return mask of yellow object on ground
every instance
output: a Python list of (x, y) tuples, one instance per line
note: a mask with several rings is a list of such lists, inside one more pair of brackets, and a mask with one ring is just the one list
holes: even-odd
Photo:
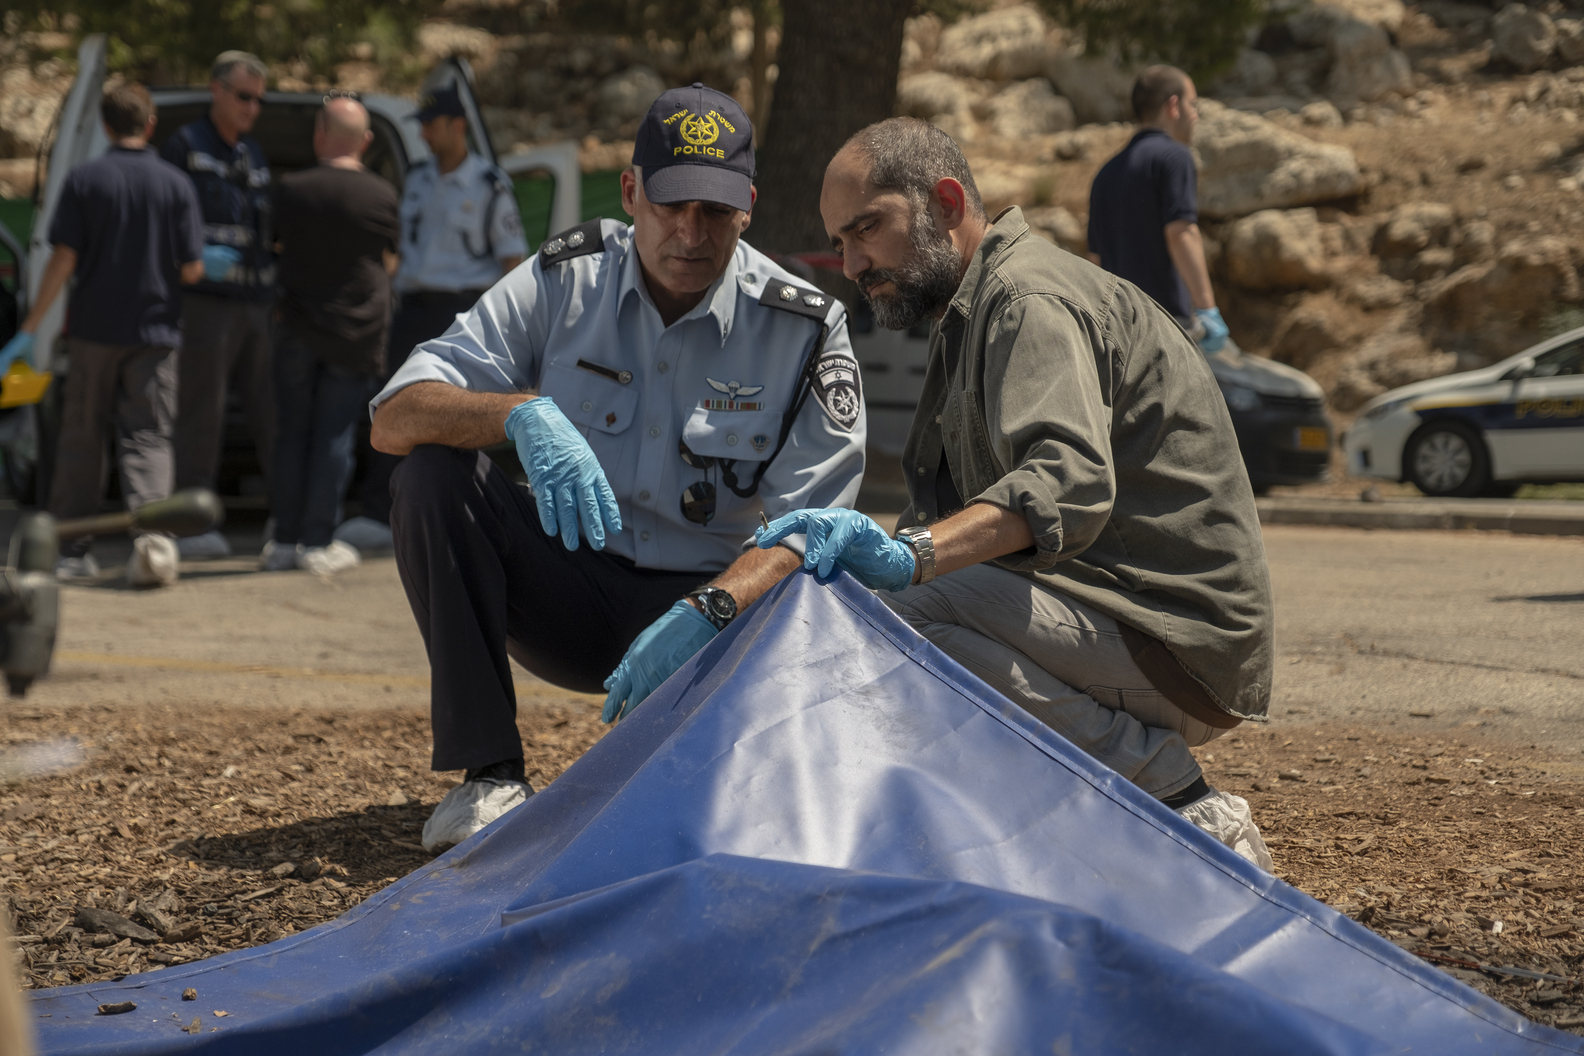
[(4, 409), (38, 403), (42, 399), (52, 380), (53, 375), (50, 371), (37, 372), (24, 362), (17, 359), (0, 379), (0, 409)]

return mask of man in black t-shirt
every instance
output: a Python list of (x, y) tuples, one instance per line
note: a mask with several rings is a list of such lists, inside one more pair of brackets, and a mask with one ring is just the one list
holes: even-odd
[[(182, 337), (182, 286), (202, 278), (203, 221), (194, 188), (179, 169), (161, 160), (147, 145), (156, 123), (154, 102), (142, 85), (124, 84), (105, 93), (100, 111), (111, 146), (107, 154), (73, 169), (66, 178), (48, 233), (53, 249), (31, 314), (0, 360), (30, 353), (33, 333), (70, 277), (76, 280), (69, 304), (67, 349), (70, 366), (48, 510), (59, 519), (96, 514), (102, 496), (109, 429), (114, 424), (122, 491), (131, 510), (171, 494), (173, 473), (172, 435), (177, 396), (177, 349)], [(126, 575), (134, 586), (158, 586), (176, 580), (178, 560), (176, 542), (162, 535), (137, 535)], [(90, 551), (91, 537), (63, 539), (56, 574), (64, 579), (94, 578), (99, 569)]]
[(277, 523), (260, 556), (260, 568), (269, 571), (301, 567), (324, 576), (358, 564), (358, 550), (331, 537), (353, 468), (356, 423), (374, 390), (382, 368), (390, 308), (389, 271), (399, 233), (396, 191), (386, 180), (365, 170), (359, 159), (372, 139), (367, 111), (354, 97), (330, 97), (316, 118), (314, 143), (319, 165), (280, 180), (274, 211), (279, 242), (278, 277), (280, 293), (274, 360), (278, 426), (271, 504)]
[(1197, 221), (1197, 175), (1190, 148), (1198, 117), (1196, 89), (1187, 74), (1171, 66), (1151, 66), (1138, 75), (1132, 91), (1132, 104), (1142, 127), (1120, 154), (1108, 161), (1095, 177), (1091, 191), (1088, 239), (1091, 260), (1130, 282), (1159, 302), (1209, 354), (1221, 350), (1229, 333), (1214, 300)]

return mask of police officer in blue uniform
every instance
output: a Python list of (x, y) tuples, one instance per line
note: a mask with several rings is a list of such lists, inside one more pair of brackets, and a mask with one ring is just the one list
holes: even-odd
[[(416, 165), (407, 173), (400, 205), (400, 265), (393, 282), (400, 302), (390, 326), (386, 379), (419, 343), (442, 335), (458, 314), (472, 308), (483, 292), (524, 260), (527, 250), (510, 178), (498, 167), (467, 148), (468, 123), (458, 88), (450, 85), (425, 95), (415, 116), (434, 157)], [(360, 490), (363, 513), (338, 527), (335, 537), (364, 551), (390, 548), (390, 476), (399, 459), (373, 451)]]
[[(862, 478), (866, 421), (843, 307), (741, 241), (755, 202), (752, 126), (731, 97), (696, 84), (662, 94), (639, 129), (631, 170), (622, 175), (623, 202), (635, 222), (591, 221), (550, 239), (531, 262), (497, 284), (441, 337), (418, 347), (374, 401), (373, 442), (378, 449), (407, 456), (393, 480), (393, 520), (399, 571), (428, 648), (432, 671), (433, 767), (468, 771), (425, 826), (424, 846), (434, 850), (460, 841), (527, 796), (508, 656), (547, 681), (580, 691), (607, 690), (606, 722), (629, 711), (801, 559), (794, 547), (756, 551), (752, 532), (761, 520), (808, 506), (853, 504)], [(532, 489), (516, 486), (478, 449), (511, 439)]]
[[(275, 278), (271, 175), (262, 147), (248, 134), (261, 111), (267, 69), (259, 58), (243, 51), (227, 51), (218, 56), (212, 69), (209, 114), (178, 129), (162, 146), (160, 155), (192, 179), (204, 219), (203, 279), (186, 291), (183, 301), (182, 344), (178, 359), (178, 406), (174, 426), (175, 489), (215, 487), (219, 467), (227, 384), (234, 385), (247, 418), (259, 464), (266, 478), (271, 475), (276, 427), (272, 364), (272, 313)], [(230, 548), (218, 530), (178, 540), (182, 557), (227, 557)]]

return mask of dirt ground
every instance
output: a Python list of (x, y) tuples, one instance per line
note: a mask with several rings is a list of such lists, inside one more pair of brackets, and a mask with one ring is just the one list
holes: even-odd
[[(201, 712), (159, 705), (35, 707), (0, 708), (0, 740), (13, 747), (65, 735), (81, 744), (88, 761), (72, 773), (0, 787), (0, 883), (19, 936), (22, 985), (32, 988), (110, 979), (268, 942), (331, 919), (429, 859), (418, 844), (423, 820), (459, 775), (428, 772), (428, 716), (414, 708), (284, 712), (272, 709)], [(1584, 886), (1578, 819), (1584, 812), (1584, 774), (1534, 746), (1497, 743), (1477, 729), (1453, 738), (1355, 726), (1296, 725), (1278, 720), (1271, 728), (1242, 728), (1199, 752), (1211, 783), (1247, 796), (1271, 847), (1279, 876), (1407, 948), (1444, 959), (1439, 966), (1530, 1018), (1584, 1034), (1584, 995), (1572, 979), (1584, 974)], [(520, 719), (531, 781), (542, 789), (602, 735), (597, 698), (570, 695), (525, 706)], [(1460, 966), (1453, 961), (1529, 969), (1561, 979), (1532, 979)], [(84, 907), (109, 911), (146, 930), (83, 918)]]

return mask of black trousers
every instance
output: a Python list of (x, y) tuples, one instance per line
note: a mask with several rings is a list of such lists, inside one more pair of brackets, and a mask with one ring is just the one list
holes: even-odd
[[(403, 364), (417, 345), (442, 335), (450, 326), (456, 315), (472, 308), (484, 291), (470, 290), (458, 292), (425, 291), (403, 295), (393, 316), (386, 353), (386, 369), (373, 391), (377, 393)], [(402, 457), (374, 450), (369, 444), (366, 412), (359, 442), (364, 449), (364, 476), (358, 490), (362, 516), (386, 523), (391, 521), (391, 478)]]
[(424, 444), (405, 457), (393, 476), (392, 524), (398, 570), (426, 646), (431, 666), (432, 769), (469, 769), (523, 756), (509, 657), (547, 682), (581, 692), (597, 692), (637, 635), (688, 592), (713, 577), (711, 573), (640, 569), (627, 559), (581, 547), (567, 552), (559, 538), (544, 534), (530, 491), (512, 481), (482, 453)]

